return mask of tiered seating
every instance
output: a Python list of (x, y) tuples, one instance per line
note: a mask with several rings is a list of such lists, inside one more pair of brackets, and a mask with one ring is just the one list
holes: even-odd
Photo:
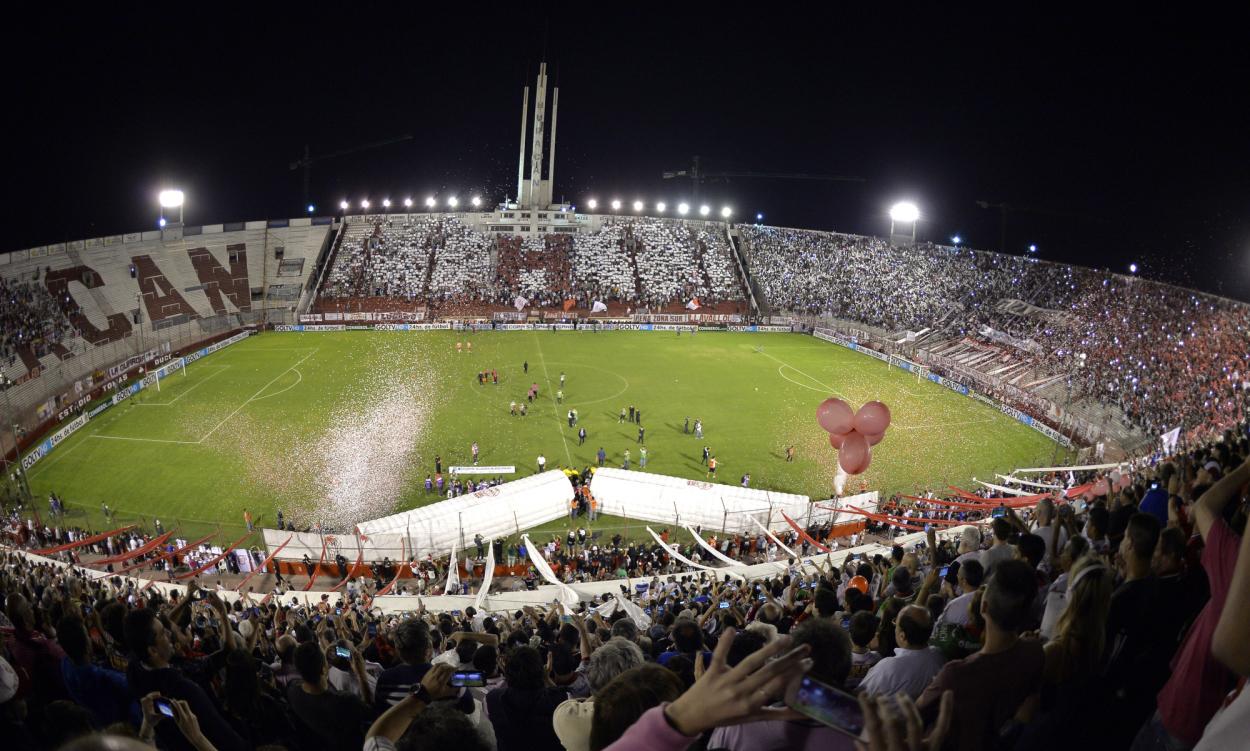
[[(42, 328), (42, 342), (27, 348), (16, 341), (19, 330), (4, 326), (12, 352), (0, 359), (3, 374), (15, 380), (38, 366), (58, 366), (62, 377), (72, 379), (125, 355), (119, 350), (96, 353), (97, 349), (131, 336), (137, 320), (159, 332), (173, 326), (235, 313), (254, 313), (265, 307), (291, 308), (304, 291), (328, 231), (328, 226), (267, 226), (267, 222), (254, 222), (226, 232), (222, 225), (188, 228), (182, 239), (163, 241), (158, 233), (73, 242), (19, 253), (4, 270), (5, 285), (14, 291), (9, 300), (25, 298), (43, 320), (42, 325), (27, 317), (28, 334)], [(46, 394), (46, 388), (36, 384), (21, 390), (23, 404)], [(160, 333), (149, 344), (159, 343)]]
[[(1028, 376), (1038, 387), (1073, 373), (1076, 398), (1087, 397), (1120, 408), (1145, 434), (1156, 435), (1176, 427), (1218, 429), (1243, 418), (1245, 393), (1250, 386), (1250, 350), (1245, 337), (1250, 328), (1250, 307), (1177, 287), (1095, 270), (1040, 262), (1035, 259), (926, 244), (898, 248), (880, 239), (763, 227), (743, 227), (752, 277), (763, 288), (768, 302), (777, 309), (835, 316), (896, 332), (930, 330), (929, 339), (969, 337), (1018, 349), (1037, 369)], [(1074, 367), (1074, 353), (1085, 353), (1084, 367)]]

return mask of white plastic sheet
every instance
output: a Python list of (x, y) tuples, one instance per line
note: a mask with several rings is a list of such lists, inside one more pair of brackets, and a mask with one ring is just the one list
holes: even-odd
[(753, 532), (752, 518), (768, 525), (780, 523), (781, 510), (805, 524), (812, 510), (808, 496), (726, 485), (657, 474), (609, 468), (595, 470), (590, 489), (600, 504), (600, 512), (647, 521), (678, 526), (687, 525), (733, 533)]

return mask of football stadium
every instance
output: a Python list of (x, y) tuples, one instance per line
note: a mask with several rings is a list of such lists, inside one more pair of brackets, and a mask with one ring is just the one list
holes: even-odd
[[(453, 190), (338, 198), (321, 206), (308, 197), (311, 156), (303, 155), (306, 213), (208, 224), (192, 219), (197, 194), (168, 181), (153, 191), (156, 227), (15, 249), (0, 256), (0, 385), (4, 394), (0, 700), (7, 748), (156, 748), (533, 749), (1032, 748), (1058, 741), (1096, 749), (1243, 748), (1250, 735), (1250, 692), (1237, 693), (1250, 669), (1250, 558), (1244, 542), (1249, 476), (1250, 305), (1128, 268), (1121, 272), (928, 236), (923, 202), (898, 195), (877, 234), (771, 225), (761, 213), (701, 194), (701, 162), (664, 178), (690, 181), (694, 191), (647, 199), (612, 190), (568, 198), (557, 177), (557, 133), (578, 107), (561, 126), (559, 73), (545, 62), (530, 67), (499, 119), (521, 124), (499, 195)], [(772, 180), (853, 178), (737, 173)]]

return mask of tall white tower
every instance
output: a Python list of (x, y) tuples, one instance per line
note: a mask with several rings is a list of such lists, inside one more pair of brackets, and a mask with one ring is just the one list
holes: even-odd
[(530, 171), (528, 183), (524, 176), (524, 166), (526, 158), (526, 140), (525, 123), (529, 99), (529, 87), (525, 88), (523, 101), (522, 126), (518, 164), (518, 188), (517, 203), (520, 208), (535, 209), (546, 209), (552, 205), (552, 182), (554, 175), (554, 163), (555, 131), (558, 106), (558, 87), (553, 90), (552, 122), (550, 152), (547, 156), (548, 162), (548, 172), (545, 181), (542, 174), (546, 121), (547, 66), (545, 62), (540, 65), (537, 78), (530, 153)]

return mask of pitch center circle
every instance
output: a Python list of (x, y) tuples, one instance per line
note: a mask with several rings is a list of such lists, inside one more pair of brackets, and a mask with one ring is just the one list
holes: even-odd
[[(569, 378), (565, 391), (564, 405), (580, 408), (617, 399), (629, 390), (630, 386), (628, 379), (613, 370), (585, 363), (557, 361), (546, 361), (547, 373), (543, 375), (543, 361), (529, 363), (529, 374), (522, 373), (521, 368), (509, 365), (498, 369), (502, 381), (504, 375), (511, 376), (509, 380), (520, 377), (523, 384), (515, 397), (509, 396), (509, 399), (515, 398), (519, 401), (524, 398), (524, 389), (528, 388), (528, 383), (538, 383), (542, 394), (549, 398), (554, 398), (556, 390), (560, 390), (559, 381), (559, 374), (562, 369)], [(607, 396), (588, 400), (577, 398), (582, 389), (575, 374), (580, 370), (597, 371), (617, 379), (622, 386), (619, 390)], [(473, 389), (483, 395), (492, 395), (487, 389)], [(548, 377), (550, 381), (550, 390), (546, 389)]]

